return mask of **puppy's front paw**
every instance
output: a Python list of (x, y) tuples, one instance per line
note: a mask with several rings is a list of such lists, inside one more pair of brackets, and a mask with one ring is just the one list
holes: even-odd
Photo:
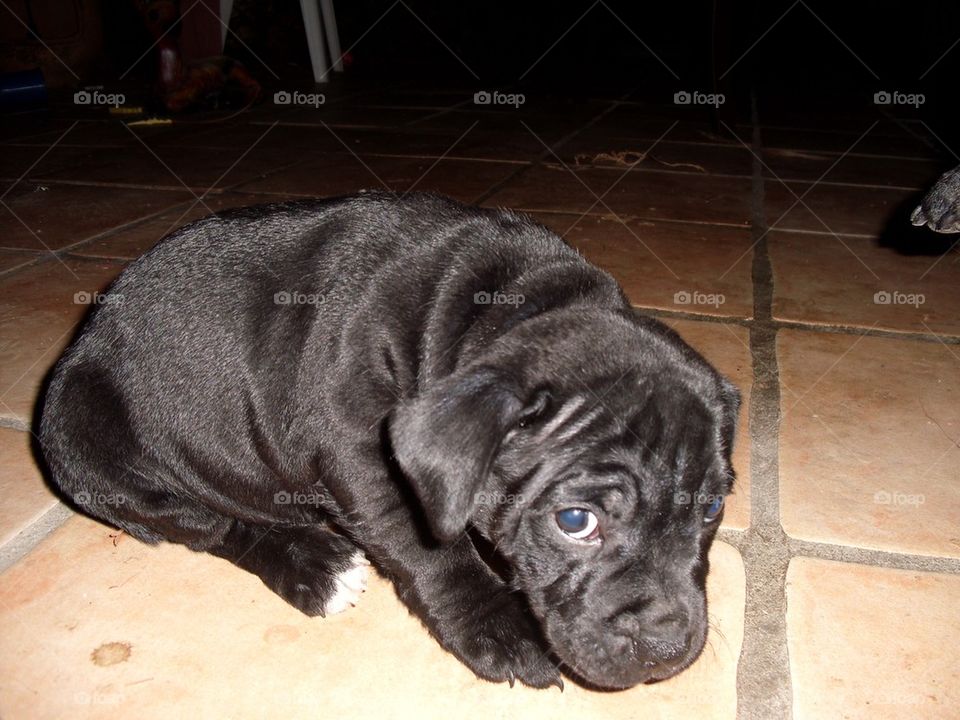
[(361, 551), (347, 539), (323, 529), (311, 528), (287, 528), (259, 533), (245, 538), (251, 545), (245, 542), (234, 548), (234, 552), (244, 550), (234, 562), (260, 576), (264, 583), (290, 604), (309, 616), (336, 614), (357, 603), (361, 593), (365, 590), (368, 562)]
[(517, 679), (525, 685), (537, 688), (544, 688), (554, 685), (563, 688), (559, 672), (551, 660), (538, 628), (521, 603), (504, 603), (495, 609), (487, 609), (484, 615), (466, 624), (460, 641), (451, 649), (480, 677), (495, 682), (509, 682), (512, 687)]
[(934, 231), (942, 233), (949, 233), (960, 232), (960, 168), (944, 174), (923, 200), (920, 206), (916, 208), (911, 218), (913, 224), (919, 226), (926, 224)]
[(366, 587), (369, 563), (362, 553), (357, 553), (353, 558), (354, 565), (336, 575), (334, 579), (334, 592), (323, 606), (323, 614), (328, 615), (340, 613), (357, 604), (361, 593), (365, 591)]

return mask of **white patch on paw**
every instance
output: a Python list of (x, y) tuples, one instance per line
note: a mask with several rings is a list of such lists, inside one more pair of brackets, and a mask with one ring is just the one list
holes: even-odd
[(339, 573), (335, 579), (335, 591), (333, 595), (324, 606), (324, 615), (330, 615), (340, 613), (357, 604), (361, 593), (365, 591), (366, 587), (369, 563), (362, 553), (357, 553), (352, 559), (353, 564), (350, 568)]

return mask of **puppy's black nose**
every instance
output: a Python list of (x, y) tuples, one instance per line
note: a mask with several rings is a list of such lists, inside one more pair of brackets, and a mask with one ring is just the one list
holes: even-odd
[(669, 667), (683, 660), (688, 653), (690, 644), (689, 619), (682, 609), (659, 604), (647, 608), (645, 612), (620, 619), (620, 629), (630, 637), (632, 646), (632, 655), (644, 666), (650, 668), (661, 666)]

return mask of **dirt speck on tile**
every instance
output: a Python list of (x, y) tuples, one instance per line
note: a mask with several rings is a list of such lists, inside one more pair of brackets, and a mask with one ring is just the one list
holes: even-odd
[(127, 661), (130, 657), (132, 653), (132, 648), (129, 643), (115, 642), (107, 642), (96, 648), (90, 655), (91, 662), (100, 667), (105, 667), (118, 664)]

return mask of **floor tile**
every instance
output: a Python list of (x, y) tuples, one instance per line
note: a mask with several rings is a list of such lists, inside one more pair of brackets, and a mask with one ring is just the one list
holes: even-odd
[(785, 181), (797, 180), (816, 181), (821, 179), (828, 183), (852, 183), (866, 185), (922, 189), (927, 187), (947, 169), (941, 161), (924, 158), (894, 159), (874, 155), (829, 153), (771, 148), (763, 151), (763, 172), (772, 184), (777, 182), (776, 177)]
[(108, 230), (148, 216), (193, 197), (190, 193), (74, 185), (70, 184), (22, 182), (18, 184), (4, 200), (7, 207), (0, 207), (0, 248), (26, 249), (40, 251), (58, 250)]
[[(736, 664), (742, 640), (744, 573), (739, 553), (728, 545), (717, 543), (712, 550), (709, 582), (711, 633), (703, 657), (676, 679), (623, 692), (591, 692), (567, 681), (565, 690), (540, 691), (481, 682), (441, 648), (402, 605), (388, 584), (376, 576), (356, 607), (328, 619), (304, 617), (266, 589), (258, 579), (216, 558), (169, 545), (150, 547), (76, 516), (0, 578), (0, 672), (11, 681), (0, 687), (0, 712), (5, 717), (48, 718), (70, 716), (114, 718), (119, 714), (150, 718), (186, 713), (195, 717), (221, 716), (227, 710), (234, 718), (331, 716), (335, 717), (472, 718), (506, 717), (555, 718), (560, 714), (583, 717), (634, 718), (640, 705), (646, 718), (735, 718)], [(37, 644), (35, 628), (44, 627), (44, 641)]]
[(13, 250), (0, 250), (0, 273), (8, 271), (34, 261), (41, 257), (43, 257), (45, 253), (41, 251)]
[(0, 278), (0, 416), (17, 419), (29, 424), (42, 379), (75, 332), (90, 306), (91, 294), (103, 288), (121, 269), (122, 265), (113, 262), (70, 259), (58, 260), (52, 259)]
[(905, 132), (892, 129), (884, 131), (876, 126), (870, 129), (874, 121), (863, 120), (861, 126), (846, 132), (838, 132), (828, 129), (764, 128), (761, 132), (762, 141), (765, 147), (804, 150), (820, 150), (840, 152), (853, 152), (892, 156), (917, 157), (936, 157), (936, 152), (919, 138), (910, 136)]
[(956, 483), (960, 449), (960, 350), (939, 343), (787, 330), (779, 333), (777, 347), (780, 370), (782, 404), (780, 429), (781, 523), (788, 534), (799, 539), (897, 552), (960, 557), (960, 486)]
[(923, 194), (917, 190), (905, 190), (831, 186), (806, 183), (782, 183), (775, 181), (765, 183), (765, 204), (767, 223), (771, 228), (783, 230), (806, 230), (821, 233), (838, 233), (880, 235), (891, 222), (906, 222), (906, 217), (902, 218), (904, 205), (914, 206)]
[[(622, 138), (604, 135), (584, 134), (576, 137), (561, 147), (560, 156), (570, 166), (620, 167), (622, 171), (639, 158), (643, 158), (636, 168), (690, 173), (738, 175), (749, 178), (752, 174), (753, 154), (741, 144), (731, 145), (703, 142), (696, 143), (651, 139)], [(556, 160), (548, 158), (548, 162)]]
[(619, 221), (613, 218), (588, 215), (583, 217), (573, 214), (535, 213), (535, 218), (560, 234), (589, 260), (611, 273), (621, 284), (634, 305), (709, 315), (752, 317), (753, 302), (750, 279), (752, 255), (749, 231), (745, 229), (706, 225), (635, 220)]
[(960, 295), (956, 291), (960, 284), (960, 253), (948, 253), (942, 256), (904, 255), (889, 247), (880, 247), (875, 239), (826, 236), (773, 231), (769, 236), (768, 245), (774, 276), (774, 316), (778, 319), (798, 322), (882, 328), (907, 332), (960, 336)]
[(184, 190), (191, 188), (196, 191), (227, 187), (302, 160), (302, 151), (295, 147), (266, 147), (236, 146), (230, 149), (165, 145), (150, 147), (138, 145), (121, 148), (89, 148), (82, 164), (51, 172), (31, 171), (29, 176), (39, 182), (51, 182), (60, 181), (125, 185), (173, 190)]
[(547, 150), (542, 143), (515, 119), (506, 120), (483, 117), (476, 119), (457, 116), (462, 124), (436, 130), (415, 126), (408, 128), (401, 134), (392, 135), (373, 131), (357, 132), (353, 135), (351, 147), (360, 154), (412, 155), (443, 156), (452, 159), (502, 160), (514, 162), (535, 160)]
[[(537, 167), (514, 180), (486, 201), (485, 205), (502, 206), (531, 211), (586, 212), (601, 215), (611, 212), (651, 219), (685, 220), (706, 223), (722, 223), (745, 226), (749, 223), (751, 183), (749, 178), (735, 179), (685, 174), (645, 171), (624, 173), (613, 169), (594, 169), (570, 170), (560, 167)], [(598, 196), (604, 200), (597, 203)]]
[(276, 195), (258, 195), (246, 193), (227, 192), (218, 194), (211, 194), (203, 198), (203, 203), (197, 203), (194, 199), (152, 219), (86, 244), (71, 251), (72, 255), (89, 257), (135, 259), (155, 245), (163, 237), (189, 222), (202, 218), (224, 209), (266, 203), (281, 202), (292, 197)]
[(315, 107), (307, 105), (297, 106), (278, 106), (269, 114), (282, 122), (326, 124), (333, 126), (358, 126), (392, 128), (402, 127), (436, 112), (426, 108), (400, 108), (382, 107), (375, 110), (347, 102), (328, 105), (324, 103)]
[(226, 148), (241, 150), (255, 146), (260, 149), (293, 148), (304, 155), (325, 152), (336, 152), (345, 150), (341, 140), (346, 134), (364, 132), (390, 134), (394, 132), (385, 130), (347, 131), (336, 130), (316, 124), (287, 124), (265, 119), (257, 121), (244, 116), (244, 120), (212, 124), (206, 127), (198, 127), (192, 132), (160, 138), (150, 145), (154, 147), (193, 147)]
[[(138, 142), (128, 126), (118, 120), (98, 122), (78, 122), (60, 141), (56, 147), (95, 146), (108, 146), (113, 147), (130, 145)], [(38, 145), (44, 147), (48, 147), (64, 133), (62, 131), (29, 136), (11, 141), (19, 145)]]
[(722, 526), (744, 531), (750, 525), (751, 491), (750, 463), (751, 441), (749, 425), (749, 408), (753, 379), (752, 360), (749, 345), (749, 332), (746, 328), (736, 325), (673, 319), (665, 319), (666, 323), (680, 334), (684, 340), (702, 355), (739, 388), (742, 402), (738, 422), (737, 434), (732, 460), (737, 476), (733, 494), (727, 499)]
[(30, 432), (0, 427), (0, 494), (4, 498), (0, 508), (0, 546), (2, 546), (56, 505), (58, 501), (46, 484), (33, 457), (31, 446), (32, 436)]
[(787, 574), (788, 640), (793, 682), (793, 717), (799, 720), (938, 718), (956, 718), (960, 700), (960, 615), (956, 611), (956, 599), (960, 594), (960, 576), (886, 569), (796, 557), (791, 563)]
[(82, 165), (91, 156), (89, 147), (70, 146), (63, 143), (56, 144), (59, 134), (46, 143), (35, 145), (4, 145), (0, 151), (3, 155), (3, 163), (0, 176), (9, 181), (19, 180), (21, 177), (52, 174)]
[[(614, 110), (601, 118), (584, 132), (591, 134), (603, 134), (612, 136), (642, 138), (654, 140), (662, 136), (666, 139), (700, 142), (731, 143), (733, 139), (716, 135), (706, 119), (706, 113), (692, 112), (685, 113), (678, 106), (656, 109), (645, 106), (620, 105)], [(749, 138), (749, 133), (743, 133), (742, 137)]]
[(517, 171), (517, 165), (510, 163), (460, 161), (447, 159), (370, 157), (364, 158), (343, 155), (322, 157), (244, 184), (235, 189), (242, 192), (284, 193), (305, 196), (332, 196), (385, 187), (398, 192), (405, 192), (411, 189), (444, 193), (464, 202), (471, 202), (493, 186)]

